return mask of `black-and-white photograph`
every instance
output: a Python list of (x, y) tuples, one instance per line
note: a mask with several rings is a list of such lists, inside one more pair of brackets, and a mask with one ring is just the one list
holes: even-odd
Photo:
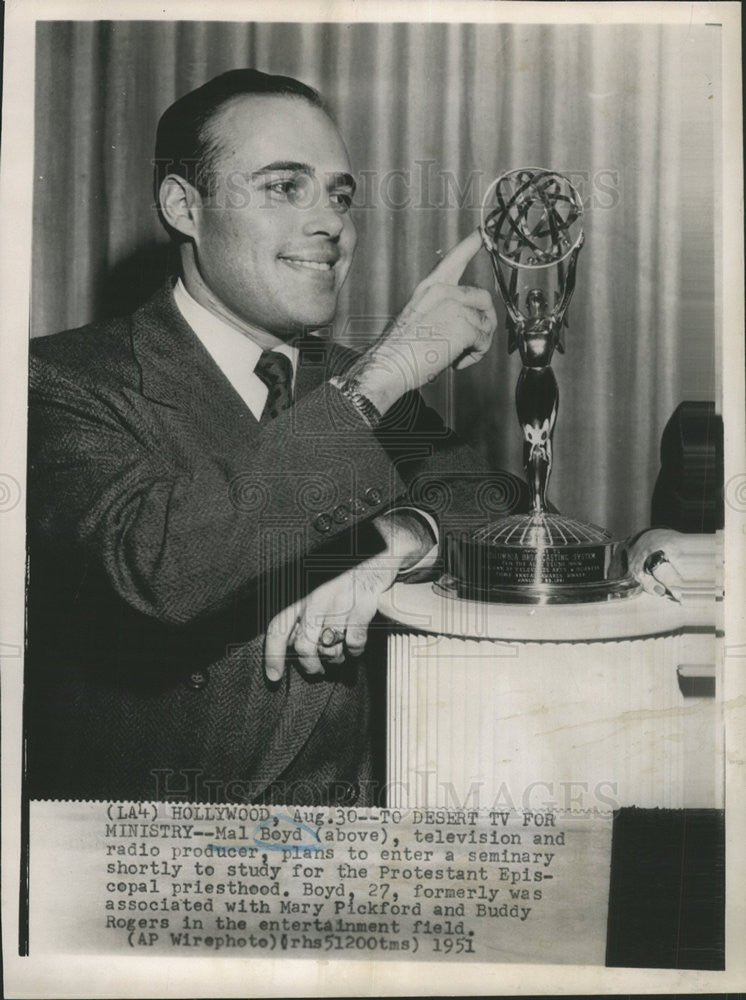
[[(743, 333), (731, 325), (742, 305), (742, 246), (729, 164), (740, 157), (726, 53), (740, 17), (736, 4), (652, 5), (645, 21), (630, 5), (501, 5), (431, 6), (387, 18), (353, 3), (281, 17), (135, 9), (28, 19), (29, 203), (16, 206), (31, 254), (17, 254), (29, 301), (27, 328), (15, 330), (14, 419), (24, 456), (3, 466), (3, 529), (18, 539), (18, 623), (3, 633), (4, 787), (14, 826), (3, 842), (20, 890), (4, 898), (4, 943), (18, 996), (53, 995), (41, 961), (62, 962), (66, 996), (93, 995), (102, 982), (89, 960), (122, 970), (115, 996), (140, 996), (156, 981), (164, 996), (236, 995), (232, 959), (278, 964), (277, 995), (377, 995), (364, 970), (372, 962), (392, 993), (485, 992), (468, 969), (494, 963), (509, 993), (560, 966), (622, 977), (634, 969), (731, 973), (735, 956), (726, 951), (726, 785), (735, 729), (727, 695), (745, 649), (727, 622), (743, 546), (743, 399), (733, 409), (732, 379), (743, 379)], [(182, 959), (224, 959), (225, 985), (185, 976)], [(12, 162), (3, 143), (4, 205), (10, 201)], [(154, 961), (165, 984), (148, 977), (136, 959)], [(5, 86), (4, 117), (15, 128), (13, 96)], [(415, 979), (391, 986), (402, 961)]]

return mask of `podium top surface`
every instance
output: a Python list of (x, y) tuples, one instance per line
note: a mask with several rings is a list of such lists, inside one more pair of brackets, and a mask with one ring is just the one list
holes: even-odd
[(558, 605), (499, 604), (465, 600), (437, 593), (430, 582), (415, 584), (398, 583), (384, 594), (378, 610), (392, 622), (415, 631), (477, 639), (559, 642), (582, 642), (609, 641), (669, 634), (684, 629), (716, 629), (722, 608), (714, 589), (710, 592), (698, 589), (683, 593), (681, 604), (642, 592), (629, 597), (594, 603)]

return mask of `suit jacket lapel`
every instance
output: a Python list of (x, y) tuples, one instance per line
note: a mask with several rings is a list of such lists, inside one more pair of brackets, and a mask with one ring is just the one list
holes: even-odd
[(182, 316), (174, 302), (171, 286), (167, 285), (132, 316), (132, 341), (134, 354), (140, 368), (142, 393), (147, 398), (189, 414), (205, 436), (224, 445), (228, 436), (245, 439), (247, 433), (256, 428), (256, 420)]
[[(233, 426), (243, 433), (247, 427), (256, 425), (256, 420), (182, 316), (174, 302), (170, 282), (132, 316), (133, 349), (141, 371), (142, 392), (147, 398), (189, 412), (205, 409), (212, 421), (219, 424), (222, 437), (225, 426)], [(295, 383), (295, 397), (296, 401), (317, 388), (333, 374), (338, 374), (355, 356), (349, 350), (319, 336), (307, 335), (295, 341), (299, 352)]]

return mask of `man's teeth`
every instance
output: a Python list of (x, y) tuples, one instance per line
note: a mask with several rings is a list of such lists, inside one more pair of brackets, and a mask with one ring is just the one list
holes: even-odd
[(320, 262), (288, 258), (287, 260), (291, 263), (300, 266), (317, 270), (326, 271), (332, 269), (333, 264), (329, 263)]

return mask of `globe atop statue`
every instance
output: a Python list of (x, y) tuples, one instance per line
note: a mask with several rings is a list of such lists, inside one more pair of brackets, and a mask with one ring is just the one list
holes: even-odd
[(487, 247), (510, 267), (526, 268), (545, 267), (558, 264), (571, 254), (581, 241), (583, 208), (579, 193), (565, 176), (543, 168), (521, 168), (501, 175), (488, 188), (482, 206), (482, 230)]

